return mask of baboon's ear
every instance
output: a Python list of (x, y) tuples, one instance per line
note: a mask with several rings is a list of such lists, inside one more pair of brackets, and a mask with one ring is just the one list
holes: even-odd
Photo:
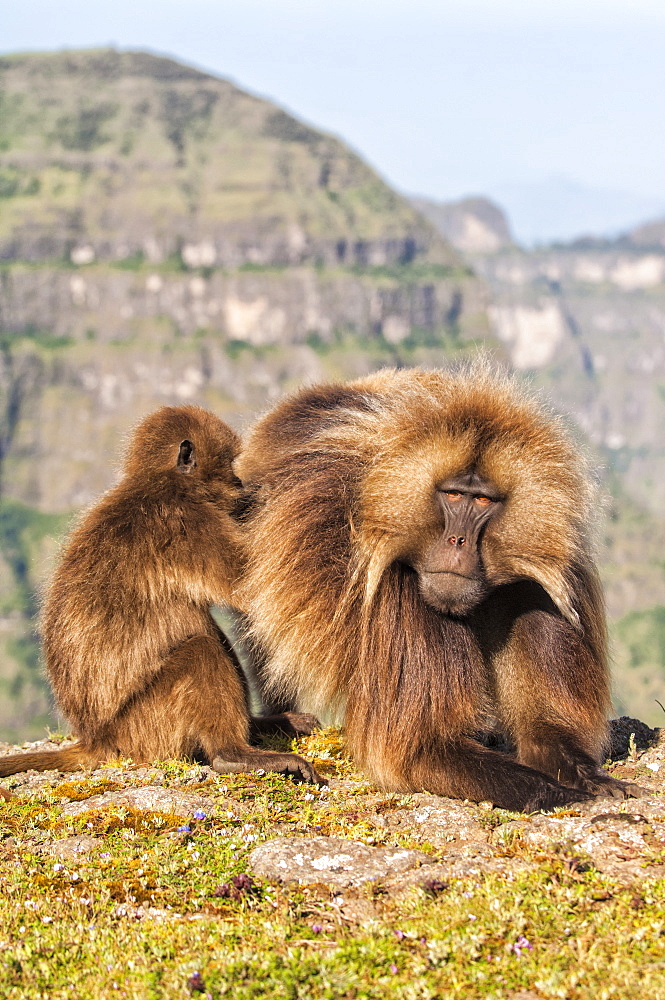
[(183, 473), (190, 473), (197, 464), (195, 454), (195, 448), (193, 443), (189, 440), (185, 439), (180, 443), (177, 464), (177, 471)]

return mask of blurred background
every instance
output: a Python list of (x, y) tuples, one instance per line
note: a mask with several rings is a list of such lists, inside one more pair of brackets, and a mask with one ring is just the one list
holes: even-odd
[(589, 453), (608, 497), (597, 538), (611, 624), (616, 709), (658, 726), (665, 720), (665, 262), (665, 7), (655, 0), (466, 0), (464, 5), (443, 0), (187, 0), (97, 2), (26, 0), (2, 10), (0, 84), (0, 740), (34, 739), (55, 723), (35, 630), (40, 592), (72, 516), (114, 482), (123, 438), (137, 419), (162, 403), (201, 402), (242, 430), (280, 395), (306, 381), (357, 376), (384, 365), (445, 365), (485, 351), (543, 392)]

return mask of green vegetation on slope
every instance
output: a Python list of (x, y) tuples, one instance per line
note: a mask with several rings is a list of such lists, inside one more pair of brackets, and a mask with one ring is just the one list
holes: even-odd
[(13, 259), (66, 258), (89, 247), (101, 259), (126, 258), (144, 252), (154, 261), (182, 251), (187, 263), (202, 255), (205, 263), (292, 263), (304, 260), (353, 263), (405, 263), (427, 250), (446, 262), (456, 259), (427, 222), (339, 140), (302, 123), (273, 104), (242, 91), (229, 82), (165, 58), (139, 52), (109, 50), (4, 56), (0, 61), (0, 256)]
[(0, 589), (0, 734), (2, 738), (16, 740), (42, 735), (49, 724), (53, 723), (49, 686), (43, 673), (36, 627), (40, 574), (54, 553), (57, 537), (63, 532), (67, 517), (45, 514), (10, 500), (0, 500), (0, 555), (3, 571)]
[(648, 609), (631, 612), (614, 623), (611, 630), (616, 677), (615, 690), (615, 701), (619, 714), (629, 713), (653, 726), (665, 727), (665, 607), (658, 606)]

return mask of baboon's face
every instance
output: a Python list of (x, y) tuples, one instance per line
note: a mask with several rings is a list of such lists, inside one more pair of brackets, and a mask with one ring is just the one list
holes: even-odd
[(453, 477), (437, 485), (435, 499), (440, 528), (432, 542), (431, 533), (424, 548), (410, 560), (419, 577), (421, 592), (426, 603), (446, 614), (464, 616), (486, 597), (492, 587), (486, 577), (481, 555), (481, 542), (486, 525), (501, 512), (503, 499), (493, 484), (470, 471)]

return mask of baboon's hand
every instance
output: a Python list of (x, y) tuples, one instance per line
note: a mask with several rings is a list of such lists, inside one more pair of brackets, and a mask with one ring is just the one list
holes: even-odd
[(637, 798), (641, 798), (648, 797), (651, 793), (646, 789), (633, 782), (624, 781), (608, 776), (606, 780), (599, 781), (596, 790), (596, 795), (600, 797), (611, 797), (616, 799)]
[(580, 769), (577, 779), (574, 783), (575, 787), (583, 789), (595, 797), (609, 797), (617, 799), (640, 798), (650, 795), (649, 791), (632, 782), (620, 780), (612, 776), (599, 766), (592, 770)]
[(283, 715), (289, 725), (294, 736), (306, 736), (310, 735), (316, 730), (321, 728), (321, 724), (317, 717), (308, 713), (284, 712)]
[(522, 807), (518, 807), (525, 812), (548, 811), (563, 806), (570, 805), (576, 802), (590, 801), (594, 798), (593, 794), (583, 790), (571, 788), (552, 782), (551, 784), (532, 795)]
[(266, 716), (255, 716), (250, 719), (250, 732), (253, 740), (263, 735), (283, 734), (292, 738), (309, 735), (322, 726), (315, 716), (305, 713), (285, 712)]

